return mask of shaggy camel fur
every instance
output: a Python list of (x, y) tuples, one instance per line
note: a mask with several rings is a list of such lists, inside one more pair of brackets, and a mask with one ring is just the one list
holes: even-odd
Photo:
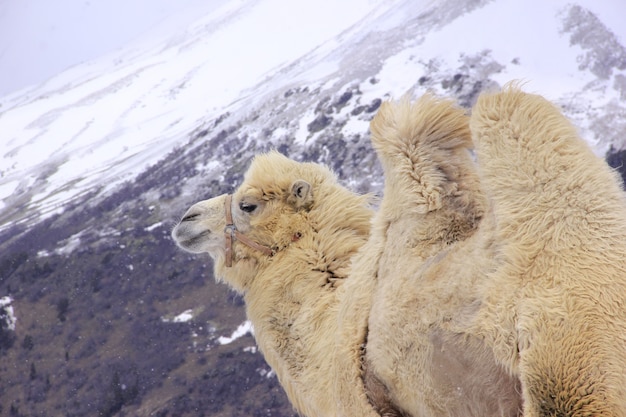
[[(224, 281), (244, 296), (248, 318), (253, 324), (256, 341), (267, 362), (273, 369), (295, 408), (305, 416), (338, 416), (337, 405), (330, 386), (334, 363), (332, 359), (337, 331), (337, 312), (340, 302), (340, 290), (349, 275), (351, 258), (369, 237), (372, 212), (369, 206), (369, 197), (356, 195), (339, 185), (335, 176), (326, 168), (316, 164), (295, 162), (274, 151), (255, 157), (241, 185), (232, 196), (232, 218), (237, 230), (259, 244), (271, 248), (276, 254), (269, 256), (238, 241), (232, 243), (233, 258), (232, 267), (225, 266), (225, 195), (197, 203), (190, 208), (173, 232), (173, 236), (181, 248), (195, 253), (208, 252), (214, 259), (215, 276)], [(370, 417), (377, 415), (368, 404), (362, 383), (349, 389), (359, 389), (361, 400)], [(362, 341), (357, 339), (354, 344), (358, 346)], [(360, 361), (351, 366), (359, 368)]]
[[(421, 254), (419, 237), (446, 236), (434, 230), (426, 212), (423, 219), (431, 230), (421, 234), (422, 224), (418, 210), (410, 219), (401, 214), (411, 207), (424, 207), (423, 202), (438, 198), (437, 180), (451, 176), (444, 171), (431, 177), (425, 174), (406, 175), (407, 181), (415, 181), (413, 193), (406, 182), (404, 198), (417, 198), (416, 204), (391, 204), (378, 211), (369, 244), (378, 248), (378, 262), (358, 279), (377, 280), (369, 316), (366, 361), (367, 378), (387, 388), (386, 399), (406, 414), (416, 416), (514, 415), (523, 412), (524, 416), (626, 416), (626, 216), (626, 203), (619, 178), (577, 135), (575, 130), (555, 107), (539, 96), (524, 94), (512, 86), (501, 93), (480, 97), (471, 117), (471, 127), (477, 153), (480, 183), (489, 205), (475, 233), (452, 244), (426, 259)], [(391, 117), (376, 117), (371, 130), (384, 163), (388, 140), (401, 125)], [(386, 176), (400, 165), (391, 159), (384, 164)], [(400, 154), (392, 149), (389, 156)]]
[(523, 93), (515, 88), (508, 88), (502, 93), (484, 96), (479, 100), (471, 120), (483, 187), (487, 191), (495, 227), (492, 239), (500, 244), (489, 263), (483, 253), (480, 262), (491, 265), (481, 268), (485, 276), (482, 305), (471, 328), (492, 349), (497, 360), (511, 373), (521, 378), (525, 416), (626, 416), (626, 201), (619, 176), (601, 158), (596, 157), (559, 110), (541, 97)]
[[(468, 122), (462, 110), (453, 108), (450, 103), (425, 96), (412, 105), (406, 100), (396, 103), (385, 103), (371, 123), (372, 141), (385, 172), (384, 198), (374, 218), (371, 238), (354, 261), (351, 281), (345, 287), (369, 287), (370, 299), (352, 297), (343, 304), (340, 314), (340, 339), (354, 339), (355, 322), (360, 323), (361, 338), (367, 337), (365, 379), (370, 400), (380, 414), (386, 416), (410, 415), (417, 416), (515, 416), (521, 408), (518, 380), (509, 375), (479, 337), (462, 335), (448, 328), (454, 325), (463, 328), (475, 313), (479, 304), (462, 299), (471, 295), (483, 276), (477, 272), (480, 266), (466, 257), (450, 260), (447, 254), (467, 246), (468, 239), (474, 241), (486, 207), (475, 165), (468, 150), (472, 145)], [(439, 264), (451, 262), (466, 271), (477, 270), (467, 279), (460, 279), (455, 273), (437, 274)], [(358, 405), (351, 402), (351, 392), (342, 392), (343, 415), (351, 416)], [(339, 365), (337, 374), (338, 386), (347, 386), (341, 381), (350, 373), (349, 364)], [(356, 357), (359, 351), (345, 351), (339, 357)]]
[[(309, 416), (361, 416), (396, 415), (400, 413), (389, 400), (386, 388), (374, 378), (365, 377), (370, 392), (366, 395), (362, 365), (362, 354), (375, 279), (357, 279), (354, 273), (366, 276), (367, 266), (378, 261), (368, 242), (359, 255), (355, 272), (351, 272), (350, 261), (369, 237), (372, 212), (368, 207), (367, 197), (357, 196), (338, 185), (336, 178), (325, 168), (315, 164), (294, 162), (275, 152), (255, 157), (241, 185), (232, 198), (233, 223), (239, 231), (255, 242), (274, 251), (271, 257), (238, 241), (233, 242), (234, 260), (231, 269), (225, 266), (226, 195), (200, 202), (191, 207), (172, 234), (182, 248), (195, 253), (208, 252), (215, 260), (215, 274), (245, 296), (248, 317), (254, 325), (257, 342), (267, 361), (275, 371), (291, 402), (300, 413)], [(406, 213), (396, 211), (392, 218), (379, 220), (376, 227), (381, 229), (384, 222), (436, 211), (428, 221), (436, 225), (436, 231), (421, 218), (422, 234), (410, 236), (394, 227), (399, 237), (420, 246), (421, 256), (425, 258), (472, 233), (482, 210), (472, 195), (477, 193), (477, 181), (465, 172), (464, 164), (472, 165), (467, 147), (472, 144), (467, 119), (463, 111), (450, 102), (424, 96), (414, 108), (406, 101), (399, 106), (412, 137), (392, 139), (402, 141), (386, 160), (397, 165), (397, 171), (388, 174), (382, 207), (393, 207), (392, 198), (403, 204), (416, 204)], [(404, 176), (410, 175), (414, 157), (420, 158), (429, 178), (440, 178), (439, 183), (427, 201), (417, 202), (415, 196), (404, 193)], [(430, 187), (430, 179), (424, 177), (424, 187)], [(386, 259), (393, 262), (395, 254), (389, 253)], [(419, 190), (411, 187), (407, 192), (414, 194)]]

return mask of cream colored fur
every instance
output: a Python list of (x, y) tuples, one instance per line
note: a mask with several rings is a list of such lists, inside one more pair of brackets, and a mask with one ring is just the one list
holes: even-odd
[[(377, 409), (387, 415), (440, 416), (448, 415), (475, 416), (516, 415), (520, 407), (517, 380), (508, 375), (479, 337), (457, 333), (456, 328), (466, 329), (480, 304), (475, 289), (482, 277), (479, 263), (470, 258), (450, 255), (474, 246), (478, 240), (477, 231), (486, 207), (475, 166), (469, 151), (472, 145), (468, 121), (463, 111), (444, 101), (425, 96), (412, 105), (405, 100), (398, 103), (386, 103), (371, 123), (372, 141), (385, 170), (385, 195), (374, 220), (369, 246), (355, 261), (353, 269), (355, 280), (375, 282), (368, 324), (366, 363), (366, 381), (374, 381), (374, 388), (367, 386), (370, 393), (382, 384), (388, 391), (373, 402)], [(354, 307), (349, 306), (339, 315), (351, 322), (350, 312)], [(396, 411), (385, 408), (388, 403), (394, 404)], [(458, 276), (473, 271), (466, 280)], [(376, 403), (382, 398), (382, 406)]]
[[(414, 313), (419, 311), (419, 306), (405, 301), (404, 296), (415, 297), (420, 288), (416, 283), (406, 279), (430, 258), (443, 250), (473, 234), (483, 213), (484, 203), (470, 153), (471, 139), (467, 118), (462, 110), (449, 101), (425, 95), (412, 105), (407, 98), (396, 103), (384, 103), (371, 123), (372, 141), (385, 170), (384, 198), (374, 219), (371, 238), (355, 258), (353, 263), (352, 278), (343, 288), (350, 294), (341, 305), (339, 340), (367, 340), (366, 384), (370, 399), (379, 413), (386, 416), (402, 415), (402, 410), (396, 407), (400, 390), (415, 400), (414, 394), (425, 388), (424, 381), (418, 381), (418, 386), (404, 370), (410, 370), (414, 358), (401, 356), (397, 351), (409, 352), (404, 345), (405, 333), (412, 324), (403, 318), (420, 320)], [(353, 385), (362, 378), (352, 365), (362, 353), (358, 345), (339, 343), (336, 391), (345, 416), (360, 415), (360, 397), (352, 399), (351, 394), (359, 391), (342, 392), (341, 388)], [(390, 378), (382, 381), (378, 361), (393, 361)], [(417, 344), (419, 335), (409, 332), (406, 336), (414, 337)], [(392, 315), (396, 322), (385, 322)], [(388, 301), (381, 307), (380, 298)]]
[[(405, 200), (413, 195), (417, 202), (385, 206), (377, 213), (371, 240), (380, 240), (378, 264), (369, 276), (378, 280), (369, 317), (366, 369), (387, 389), (390, 402), (410, 416), (514, 415), (522, 412), (526, 416), (626, 416), (626, 215), (626, 203), (618, 176), (599, 158), (595, 156), (560, 112), (543, 98), (509, 87), (501, 93), (482, 96), (473, 111), (470, 125), (477, 152), (480, 183), (488, 202), (478, 229), (466, 238), (445, 246), (435, 255), (423, 257), (411, 237), (421, 235), (424, 222), (430, 229), (426, 236), (446, 235), (432, 230), (437, 223), (410, 212), (410, 207), (424, 207), (423, 202), (437, 201), (423, 194), (438, 196), (435, 175), (408, 174), (403, 177), (419, 179), (413, 193), (401, 193), (412, 188), (405, 181), (396, 187)], [(392, 117), (381, 116), (379, 134), (373, 122), (373, 136), (381, 159), (401, 154), (389, 140), (401, 124)], [(386, 193), (399, 163), (390, 160), (386, 165)], [(453, 166), (466, 166), (465, 178), (476, 178), (469, 165), (450, 158)], [(456, 204), (433, 204), (433, 213)], [(482, 193), (474, 190), (478, 202)], [(427, 254), (434, 248), (428, 243)], [(435, 178), (426, 184), (424, 178)]]
[[(338, 416), (338, 406), (332, 389), (333, 357), (337, 353), (334, 344), (338, 330), (337, 314), (341, 298), (346, 294), (340, 290), (349, 279), (351, 258), (369, 237), (371, 213), (367, 196), (357, 196), (339, 185), (334, 175), (325, 167), (310, 163), (297, 163), (275, 152), (256, 156), (245, 176), (243, 183), (234, 194), (232, 203), (234, 222), (238, 229), (257, 242), (275, 248), (276, 256), (269, 257), (238, 242), (234, 243), (235, 259), (231, 269), (224, 266), (225, 195), (200, 202), (191, 207), (172, 234), (180, 246), (192, 252), (208, 252), (215, 260), (215, 275), (244, 295), (248, 317), (252, 321), (256, 340), (266, 360), (276, 373), (294, 407), (305, 416)], [(362, 382), (342, 389), (359, 391), (366, 411), (363, 416), (377, 416), (367, 403)], [(300, 196), (293, 185), (310, 184), (310, 189)], [(241, 203), (258, 206), (251, 214), (239, 208)], [(358, 373), (359, 361), (352, 364)], [(363, 340), (353, 340), (352, 344), (359, 345)]]
[(625, 416), (626, 409), (626, 203), (618, 175), (600, 158), (595, 156), (558, 109), (540, 96), (526, 94), (511, 86), (502, 93), (481, 96), (474, 110), (471, 125), (476, 146), (482, 183), (490, 201), (494, 225), (493, 240), (499, 242), (489, 263), (485, 258), (483, 297), (482, 306), (472, 329), (492, 348), (499, 363), (521, 378), (526, 416)]
[[(182, 248), (194, 252), (208, 252), (215, 260), (216, 276), (244, 294), (248, 316), (254, 325), (256, 339), (267, 361), (276, 372), (291, 401), (299, 412), (307, 416), (378, 416), (371, 404), (372, 392), (382, 389), (382, 395), (388, 399), (385, 386), (372, 386), (369, 400), (363, 383), (362, 346), (365, 342), (372, 297), (377, 281), (370, 273), (379, 263), (381, 244), (377, 239), (368, 242), (372, 212), (367, 206), (367, 197), (356, 196), (338, 185), (336, 179), (327, 169), (318, 165), (296, 163), (274, 152), (255, 158), (241, 185), (233, 197), (233, 217), (238, 229), (257, 242), (277, 249), (277, 255), (270, 258), (239, 243), (235, 244), (235, 261), (232, 268), (224, 267), (224, 196), (201, 202), (191, 207), (173, 234)], [(375, 226), (381, 234), (387, 223), (394, 223), (392, 234), (399, 227), (398, 220), (405, 219), (408, 227), (414, 218), (421, 218), (420, 234), (411, 235), (408, 231), (418, 230), (412, 226), (397, 237), (417, 246), (423, 259), (473, 232), (482, 210), (474, 195), (477, 187), (476, 179), (465, 175), (465, 164), (472, 164), (467, 148), (471, 143), (467, 116), (451, 102), (425, 96), (413, 107), (408, 101), (383, 106), (389, 117), (401, 116), (404, 127), (398, 132), (387, 132), (398, 145), (382, 163), (392, 159), (396, 171), (389, 172), (381, 212), (386, 213), (394, 209), (393, 198), (400, 204), (392, 215), (378, 219)], [(293, 185), (302, 181), (311, 185), (309, 195), (294, 196)], [(428, 171), (417, 188), (413, 180), (405, 181), (404, 176)], [(396, 413), (394, 404), (377, 402), (376, 409)], [(240, 202), (258, 206), (250, 215), (239, 209)], [(365, 243), (357, 258), (355, 271), (351, 272), (350, 261)], [(416, 171), (412, 168), (416, 151), (419, 155), (421, 167)], [(397, 260), (393, 252), (384, 258), (390, 262)], [(428, 200), (420, 201), (415, 192), (420, 192)], [(411, 135), (405, 138), (397, 137), (398, 133)], [(301, 236), (296, 242), (291, 242), (294, 235)], [(414, 205), (404, 214), (403, 207)], [(408, 187), (408, 192), (404, 195), (402, 187)]]

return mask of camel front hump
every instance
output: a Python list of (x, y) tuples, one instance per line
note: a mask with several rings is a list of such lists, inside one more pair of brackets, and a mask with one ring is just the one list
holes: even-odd
[[(481, 302), (479, 289), (483, 273), (472, 261), (474, 256), (493, 254), (494, 248), (484, 236), (490, 233), (489, 223), (484, 222), (486, 203), (471, 152), (472, 143), (468, 117), (463, 110), (450, 101), (426, 95), (411, 104), (407, 99), (383, 105), (372, 122), (372, 140), (385, 171), (385, 190), (379, 211), (375, 214), (370, 242), (378, 242), (377, 267), (369, 274), (376, 282), (369, 319), (365, 360), (366, 388), (375, 407), (381, 414), (412, 416), (518, 416), (521, 412), (520, 382), (498, 362), (489, 346), (470, 332), (470, 325), (474, 322)], [(358, 264), (354, 268), (355, 274), (365, 273)]]

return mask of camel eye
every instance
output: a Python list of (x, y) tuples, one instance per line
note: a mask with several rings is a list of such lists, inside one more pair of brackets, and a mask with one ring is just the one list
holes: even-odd
[(253, 212), (257, 207), (257, 205), (244, 202), (240, 202), (239, 206), (240, 210), (245, 211), (243, 212), (249, 213)]

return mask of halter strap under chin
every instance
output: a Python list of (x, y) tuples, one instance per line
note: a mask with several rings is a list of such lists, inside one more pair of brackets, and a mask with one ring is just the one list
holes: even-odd
[(234, 253), (232, 248), (233, 240), (237, 240), (251, 248), (259, 251), (270, 257), (275, 255), (275, 250), (267, 246), (262, 245), (252, 240), (237, 230), (232, 217), (232, 195), (230, 194), (226, 196), (225, 205), (225, 211), (226, 225), (224, 230), (224, 234), (226, 239), (225, 258), (225, 263), (226, 267), (231, 267), (234, 257)]

